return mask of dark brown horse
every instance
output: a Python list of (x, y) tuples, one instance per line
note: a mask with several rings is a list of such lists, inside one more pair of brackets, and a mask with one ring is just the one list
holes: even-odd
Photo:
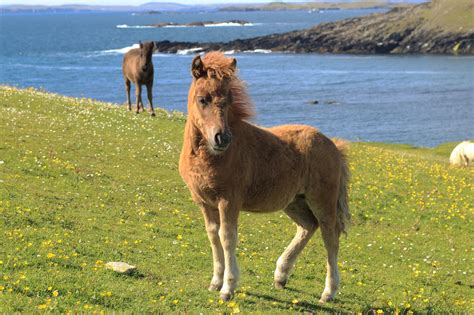
[(136, 85), (136, 113), (138, 114), (143, 108), (143, 104), (141, 96), (142, 86), (146, 84), (148, 100), (149, 102), (151, 115), (155, 116), (152, 100), (152, 92), (154, 76), (154, 68), (152, 60), (152, 55), (156, 47), (155, 42), (149, 42), (141, 43), (140, 41), (140, 47), (131, 50), (124, 55), (122, 67), (127, 97), (127, 106), (128, 110), (131, 110), (131, 102), (130, 97), (131, 81)]
[[(333, 299), (339, 286), (338, 255), (340, 234), (344, 232), (350, 217), (347, 191), (349, 170), (345, 157), (343, 142), (333, 142), (312, 126), (290, 125), (271, 128), (261, 128), (247, 121), (252, 115), (251, 102), (241, 81), (236, 74), (236, 59), (226, 58), (221, 52), (210, 52), (203, 57), (197, 56), (192, 63), (193, 80), (188, 95), (188, 116), (184, 133), (184, 141), (180, 159), (179, 171), (191, 192), (193, 199), (202, 211), (213, 254), (214, 270), (209, 290), (220, 290), (222, 300), (231, 299), (239, 278), (236, 253), (238, 216), (241, 210), (256, 212), (270, 212), (282, 209), (297, 224), (297, 232), (290, 244), (278, 259), (274, 275), (274, 283), (277, 288), (284, 288), (297, 257), (319, 226), (327, 252), (327, 272), (324, 290), (319, 301), (323, 303)], [(282, 232), (276, 227), (273, 232), (262, 237), (270, 242), (273, 236)]]

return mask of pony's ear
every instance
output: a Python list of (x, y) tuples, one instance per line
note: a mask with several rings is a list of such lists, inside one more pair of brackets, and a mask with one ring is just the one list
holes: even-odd
[(158, 50), (158, 42), (154, 41), (153, 42), (153, 50)]
[(236, 71), (237, 65), (237, 61), (234, 57), (230, 65), (230, 69), (234, 72)]
[(196, 79), (197, 79), (205, 75), (206, 73), (204, 69), (204, 66), (202, 61), (200, 55), (198, 55), (193, 59), (192, 64), (191, 70), (192, 76)]
[(143, 44), (140, 40), (139, 42), (139, 45), (140, 49), (143, 48)]

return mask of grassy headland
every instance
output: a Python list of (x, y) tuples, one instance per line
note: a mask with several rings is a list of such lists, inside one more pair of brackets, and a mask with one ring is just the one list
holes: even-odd
[[(127, 112), (125, 108), (86, 99), (76, 99), (30, 90), (0, 86), (0, 313), (67, 312), (80, 313), (105, 312), (164, 313), (175, 312), (186, 313), (240, 312), (288, 313), (292, 311), (327, 312), (360, 312), (367, 314), (370, 310), (388, 312), (472, 313), (472, 287), (473, 183), (474, 169), (450, 167), (447, 162), (452, 143), (433, 150), (383, 144), (353, 143), (350, 153), (352, 177), (350, 199), (353, 222), (348, 238), (341, 239), (340, 265), (342, 286), (335, 302), (320, 307), (317, 302), (324, 284), (324, 249), (318, 232), (301, 256), (286, 290), (278, 291), (272, 288), (272, 275), (275, 261), (294, 235), (295, 227), (283, 213), (261, 215), (243, 213), (240, 220), (238, 254), (242, 274), (241, 285), (233, 301), (224, 303), (218, 299), (218, 294), (206, 291), (212, 270), (210, 249), (200, 213), (193, 204), (177, 170), (184, 120), (183, 114), (158, 111), (156, 119)], [(139, 272), (131, 276), (117, 275), (103, 267), (106, 261), (124, 261), (138, 266)]]
[(474, 54), (474, 2), (469, 0), (433, 0), (432, 2), (406, 7), (398, 7), (387, 12), (333, 22), (320, 24), (308, 29), (244, 39), (239, 39), (224, 43), (207, 43), (175, 42), (163, 41), (158, 43), (159, 51), (176, 53), (179, 49), (189, 49), (199, 47), (204, 51), (220, 49), (224, 50), (245, 51), (251, 51), (262, 49), (278, 52), (317, 53), (385, 54), (427, 53), (432, 54)]
[(408, 5), (401, 3), (395, 4), (385, 0), (366, 0), (368, 1), (360, 0), (362, 1), (346, 2), (311, 2), (297, 3), (277, 2), (273, 2), (265, 4), (247, 4), (227, 6), (220, 9), (220, 11), (275, 11), (298, 10), (324, 10), (347, 9), (360, 9), (383, 8), (390, 8), (396, 6), (403, 6)]

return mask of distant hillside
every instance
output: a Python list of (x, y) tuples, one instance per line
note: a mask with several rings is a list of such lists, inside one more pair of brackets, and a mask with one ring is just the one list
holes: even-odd
[(147, 12), (151, 11), (156, 12), (188, 12), (204, 10), (207, 11), (217, 10), (216, 6), (194, 5), (186, 5), (177, 3), (157, 2), (150, 2), (138, 6), (124, 5), (84, 5), (76, 4), (47, 6), (49, 5), (0, 5), (0, 12), (5, 12), (9, 13), (22, 12), (82, 12), (86, 11), (91, 12)]
[(398, 1), (388, 0), (370, 0), (348, 1), (339, 0), (341, 1), (317, 1), (296, 3), (278, 2), (273, 2), (265, 4), (260, 3), (256, 4), (236, 4), (229, 6), (225, 6), (220, 9), (220, 11), (273, 11), (296, 10), (327, 10), (350, 9), (386, 8), (405, 5), (410, 5), (415, 3), (425, 2), (429, 0), (402, 0)]
[(285, 33), (240, 40), (224, 43), (183, 43), (159, 42), (160, 51), (175, 52), (179, 50), (201, 47), (203, 51), (214, 49), (241, 51), (251, 51), (262, 49), (280, 52), (313, 53), (351, 53), (356, 54), (391, 53), (396, 54), (409, 53), (450, 54), (474, 54), (474, 1), (468, 0), (435, 0), (430, 3), (425, 3), (410, 7), (400, 8), (395, 8), (388, 12), (317, 25), (313, 28)]

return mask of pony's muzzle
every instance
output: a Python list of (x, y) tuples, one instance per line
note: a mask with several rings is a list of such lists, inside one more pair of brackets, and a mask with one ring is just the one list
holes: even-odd
[(232, 140), (232, 135), (229, 133), (231, 132), (219, 132), (215, 134), (214, 139), (214, 149), (218, 151), (223, 151), (227, 149), (230, 144)]

